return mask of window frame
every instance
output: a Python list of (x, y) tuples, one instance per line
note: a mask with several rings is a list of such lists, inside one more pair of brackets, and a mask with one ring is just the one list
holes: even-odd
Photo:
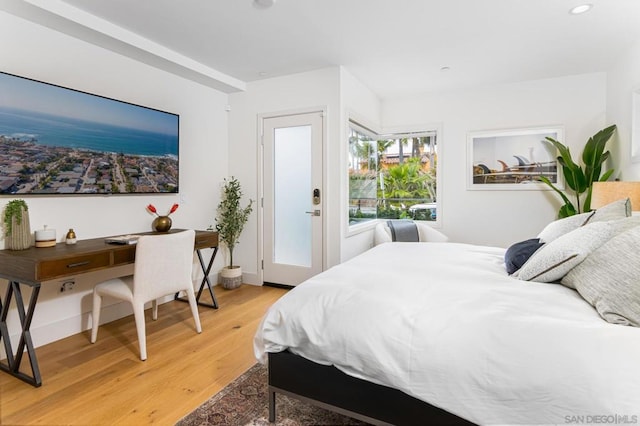
[[(435, 138), (435, 142), (437, 157), (437, 161), (435, 165), (436, 175), (436, 188), (435, 201), (438, 214), (435, 221), (417, 220), (435, 228), (442, 228), (442, 205), (441, 201), (442, 191), (442, 173), (441, 169), (442, 159), (442, 130), (440, 124), (429, 124), (406, 126), (399, 126), (391, 127), (378, 131), (352, 115), (349, 115), (346, 121), (346, 154), (348, 157), (350, 147), (349, 138), (353, 129), (365, 135), (374, 140), (389, 139), (400, 139), (406, 137), (419, 137), (430, 136)], [(347, 236), (354, 235), (372, 229), (379, 223), (389, 219), (383, 218), (376, 218), (360, 223), (350, 224), (349, 215), (350, 195), (349, 162), (347, 158), (345, 170), (346, 182), (346, 209), (341, 214), (346, 214), (346, 224)]]

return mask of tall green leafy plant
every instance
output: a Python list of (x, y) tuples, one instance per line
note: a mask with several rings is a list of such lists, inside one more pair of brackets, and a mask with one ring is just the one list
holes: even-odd
[[(572, 190), (575, 203), (546, 177), (542, 175), (539, 179), (550, 187), (561, 196), (564, 204), (559, 211), (558, 216), (562, 218), (591, 210), (591, 203), (593, 182), (608, 180), (615, 170), (610, 169), (602, 173), (603, 164), (610, 156), (610, 152), (605, 150), (606, 145), (616, 130), (616, 124), (599, 131), (588, 140), (584, 147), (582, 154), (583, 167), (576, 163), (572, 158), (569, 148), (551, 137), (545, 139), (554, 145), (560, 154), (557, 159), (561, 166), (566, 185)], [(585, 193), (584, 200), (581, 199)]]
[(219, 239), (226, 244), (230, 255), (229, 267), (234, 268), (233, 257), (233, 252), (236, 244), (238, 243), (240, 235), (245, 225), (252, 210), (253, 200), (249, 200), (249, 204), (243, 208), (240, 205), (242, 194), (241, 186), (237, 179), (233, 176), (228, 180), (224, 178), (224, 184), (222, 190), (222, 198), (217, 208), (216, 223), (216, 229), (219, 235)]

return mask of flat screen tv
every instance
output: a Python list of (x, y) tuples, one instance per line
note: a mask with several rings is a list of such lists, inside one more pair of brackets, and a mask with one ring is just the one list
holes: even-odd
[(18, 76), (0, 72), (0, 194), (33, 195), (38, 194), (122, 194), (177, 193), (179, 172), (179, 115)]

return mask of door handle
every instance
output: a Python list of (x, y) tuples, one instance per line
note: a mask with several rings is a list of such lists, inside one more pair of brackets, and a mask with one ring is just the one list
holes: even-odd
[(321, 211), (318, 209), (311, 211), (307, 211), (304, 213), (310, 214), (314, 216), (319, 216), (321, 215)]

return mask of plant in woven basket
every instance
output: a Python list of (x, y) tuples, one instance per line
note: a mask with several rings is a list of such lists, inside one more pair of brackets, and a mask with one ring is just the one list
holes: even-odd
[[(220, 240), (226, 245), (229, 251), (229, 266), (221, 271), (222, 283), (225, 288), (234, 288), (240, 285), (241, 277), (241, 270), (239, 266), (234, 265), (233, 252), (248, 218), (252, 211), (253, 200), (249, 200), (248, 205), (244, 208), (240, 206), (242, 195), (241, 185), (236, 178), (232, 176), (229, 180), (225, 179), (222, 189), (222, 198), (217, 208), (216, 223), (215, 227)], [(225, 277), (233, 278), (227, 286), (225, 283)]]
[(237, 179), (233, 176), (228, 180), (224, 178), (224, 184), (222, 190), (222, 198), (217, 208), (216, 225), (216, 229), (219, 234), (219, 239), (226, 244), (229, 251), (229, 266), (234, 268), (233, 255), (233, 251), (239, 240), (240, 235), (245, 225), (252, 210), (253, 200), (249, 200), (249, 204), (245, 208), (241, 208), (240, 203), (242, 196), (241, 186)]
[(10, 200), (6, 205), (3, 216), (4, 230), (3, 235), (6, 241), (6, 248), (16, 250), (21, 250), (30, 247), (31, 243), (31, 235), (28, 211), (28, 207), (25, 201), (21, 199)]

